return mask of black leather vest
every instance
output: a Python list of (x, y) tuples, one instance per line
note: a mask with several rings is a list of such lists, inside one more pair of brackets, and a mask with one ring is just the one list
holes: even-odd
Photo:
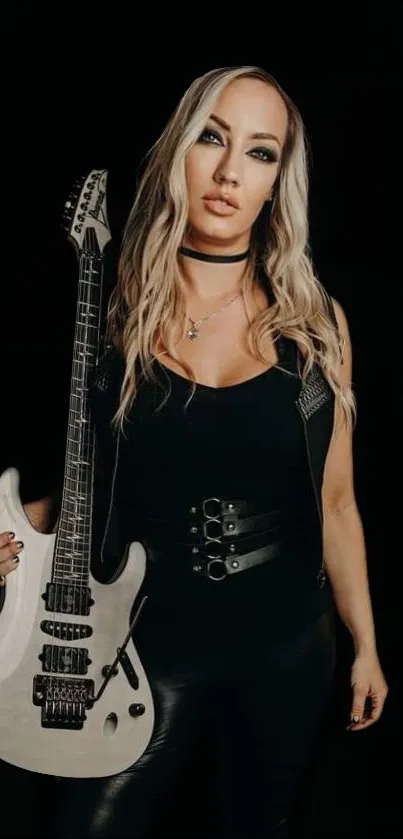
[[(95, 458), (92, 555), (92, 570), (95, 576), (102, 581), (113, 578), (115, 572), (125, 560), (128, 547), (121, 534), (114, 504), (114, 487), (119, 458), (120, 432), (113, 432), (106, 421), (97, 426), (97, 441)], [(322, 501), (322, 485), (326, 458), (333, 430), (335, 401), (334, 394), (320, 367), (315, 363), (306, 381), (302, 383), (296, 403), (303, 425), (309, 471), (316, 501), (318, 533), (322, 543), (323, 508)], [(97, 413), (106, 418), (111, 417), (116, 407), (123, 366), (123, 361), (113, 346), (105, 346), (95, 372), (91, 389), (91, 397)], [(326, 577), (322, 550), (322, 561), (313, 568), (319, 587), (324, 584)], [(325, 294), (331, 318), (337, 330), (337, 322), (330, 297)]]

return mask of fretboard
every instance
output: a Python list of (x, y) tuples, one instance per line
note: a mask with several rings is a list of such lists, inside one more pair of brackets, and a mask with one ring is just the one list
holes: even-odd
[(88, 581), (90, 562), (93, 489), (93, 458), (94, 436), (90, 415), (89, 396), (89, 380), (98, 357), (100, 326), (103, 264), (100, 256), (94, 255), (94, 242), (89, 234), (89, 246), (81, 253), (79, 267), (79, 281), (72, 365), (62, 500), (53, 564), (53, 582), (85, 585)]

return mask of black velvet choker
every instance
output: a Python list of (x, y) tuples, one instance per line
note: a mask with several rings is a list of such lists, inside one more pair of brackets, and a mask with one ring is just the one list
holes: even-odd
[(179, 248), (179, 252), (183, 255), (203, 261), (214, 263), (229, 263), (238, 262), (246, 259), (250, 252), (249, 249), (239, 254), (228, 255), (208, 254), (182, 246)]

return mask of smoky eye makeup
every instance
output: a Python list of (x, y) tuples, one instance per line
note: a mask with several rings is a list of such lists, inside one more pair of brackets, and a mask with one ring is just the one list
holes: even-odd
[(263, 162), (268, 163), (278, 162), (279, 158), (278, 154), (272, 149), (267, 147), (261, 147), (253, 149), (248, 153), (250, 154)]
[(215, 142), (222, 143), (222, 139), (218, 132), (214, 129), (206, 127), (201, 133), (198, 138), (200, 142)]
[[(271, 148), (265, 146), (262, 146), (251, 149), (246, 153), (261, 162), (271, 164), (279, 161), (279, 156), (277, 152)], [(198, 140), (200, 142), (214, 144), (218, 145), (224, 143), (219, 133), (215, 128), (211, 128), (207, 126), (200, 134)]]

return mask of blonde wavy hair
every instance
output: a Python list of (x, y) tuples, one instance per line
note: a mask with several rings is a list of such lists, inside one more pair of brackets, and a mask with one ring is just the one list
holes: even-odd
[[(185, 171), (186, 154), (197, 141), (218, 98), (227, 85), (237, 78), (257, 78), (276, 89), (285, 103), (288, 114), (288, 129), (270, 213), (265, 204), (252, 229), (250, 263), (252, 282), (262, 270), (270, 281), (276, 302), (255, 317), (249, 327), (249, 345), (254, 357), (265, 360), (261, 348), (270, 336), (274, 342), (281, 333), (296, 341), (304, 361), (300, 373), (304, 381), (315, 362), (320, 366), (335, 395), (336, 404), (347, 423), (353, 426), (356, 415), (356, 402), (351, 386), (344, 383), (340, 373), (342, 349), (339, 333), (329, 315), (323, 286), (315, 275), (308, 242), (308, 205), (307, 141), (304, 125), (298, 109), (274, 78), (261, 68), (253, 66), (237, 66), (215, 69), (194, 80), (180, 100), (163, 131), (146, 156), (146, 163), (122, 237), (117, 282), (108, 301), (106, 324), (106, 340), (117, 347), (125, 358), (125, 370), (121, 386), (119, 404), (112, 421), (112, 426), (121, 428), (137, 393), (136, 366), (139, 360), (142, 377), (155, 380), (153, 347), (156, 337), (171, 357), (179, 359), (173, 340), (174, 330), (180, 324), (184, 334), (186, 327), (185, 297), (178, 256), (187, 229), (188, 207)], [(193, 384), (193, 394), (196, 386), (192, 370), (180, 360)]]

